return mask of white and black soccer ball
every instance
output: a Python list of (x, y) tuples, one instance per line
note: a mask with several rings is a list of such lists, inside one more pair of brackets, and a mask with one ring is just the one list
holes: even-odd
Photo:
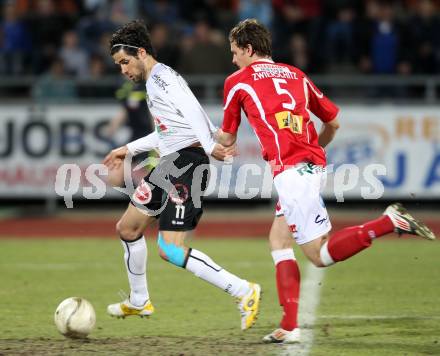
[(60, 333), (67, 337), (74, 338), (85, 338), (94, 328), (96, 321), (96, 316), (95, 311), (90, 302), (83, 298), (77, 297), (71, 297), (62, 301), (56, 309), (54, 317), (55, 324)]

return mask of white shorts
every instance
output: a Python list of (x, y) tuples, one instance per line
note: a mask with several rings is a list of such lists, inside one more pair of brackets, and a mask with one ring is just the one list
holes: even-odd
[(279, 201), (276, 208), (276, 216), (284, 215), (286, 221), (289, 226), (298, 245), (301, 245), (316, 239), (332, 230), (328, 214), (320, 193), (325, 186), (326, 182), (326, 175), (325, 168), (308, 163), (300, 163), (279, 174), (274, 178), (274, 184), (279, 196)]

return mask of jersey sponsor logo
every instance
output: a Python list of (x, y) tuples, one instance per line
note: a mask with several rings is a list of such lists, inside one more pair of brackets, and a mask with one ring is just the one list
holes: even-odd
[(151, 201), (152, 197), (152, 192), (150, 186), (144, 181), (141, 182), (141, 183), (136, 189), (132, 197), (133, 200), (137, 203), (143, 205), (147, 204)]
[(169, 196), (172, 202), (176, 204), (182, 204), (186, 202), (189, 196), (189, 190), (187, 186), (183, 184), (178, 183), (174, 185), (174, 189), (173, 189), (169, 192)]
[(304, 163), (299, 165), (296, 170), (302, 177), (305, 173), (310, 174), (314, 174), (315, 172), (315, 166), (314, 164), (309, 162), (310, 163)]
[(158, 134), (163, 137), (165, 136), (169, 136), (176, 133), (176, 130), (171, 128), (171, 129), (166, 126), (158, 117), (154, 117), (155, 129)]
[(156, 130), (159, 134), (160, 133), (167, 130), (168, 129), (166, 125), (162, 123), (160, 119), (158, 117), (154, 117), (154, 119)]
[(295, 115), (293, 114), (289, 111), (283, 111), (275, 114), (275, 117), (277, 121), (279, 129), (289, 129), (294, 133), (298, 134), (302, 134), (303, 128), (303, 117), (300, 115)]
[(162, 79), (159, 75), (155, 74), (152, 77), (152, 78), (154, 82), (159, 88), (163, 90), (167, 93), (168, 93), (167, 88), (170, 85)]
[[(325, 172), (325, 169), (321, 166), (316, 165), (310, 162), (306, 163), (301, 163), (295, 166), (296, 167), (296, 171), (302, 176), (306, 173), (308, 174), (321, 173)], [(321, 201), (320, 202), (323, 207), (325, 207), (324, 200), (323, 202), (322, 197), (320, 197)]]

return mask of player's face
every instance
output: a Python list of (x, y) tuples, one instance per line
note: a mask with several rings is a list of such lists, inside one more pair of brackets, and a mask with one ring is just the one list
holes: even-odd
[(248, 48), (242, 48), (238, 47), (234, 41), (232, 41), (230, 47), (231, 45), (231, 52), (233, 56), (232, 60), (233, 64), (239, 67), (240, 69), (247, 66), (252, 63), (251, 54), (251, 53)]
[(113, 54), (113, 58), (116, 64), (120, 66), (121, 73), (129, 79), (134, 82), (140, 82), (145, 81), (145, 68), (144, 64), (141, 59), (134, 56), (128, 55), (123, 49)]

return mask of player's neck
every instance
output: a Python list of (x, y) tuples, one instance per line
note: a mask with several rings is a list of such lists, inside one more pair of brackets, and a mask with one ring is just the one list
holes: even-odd
[(264, 61), (273, 62), (272, 58), (267, 56), (266, 57), (254, 56), (252, 59), (251, 63), (249, 64), (252, 64), (259, 61)]
[(154, 65), (158, 63), (153, 57), (149, 56), (145, 59), (145, 80), (148, 80), (149, 77), (154, 66)]

